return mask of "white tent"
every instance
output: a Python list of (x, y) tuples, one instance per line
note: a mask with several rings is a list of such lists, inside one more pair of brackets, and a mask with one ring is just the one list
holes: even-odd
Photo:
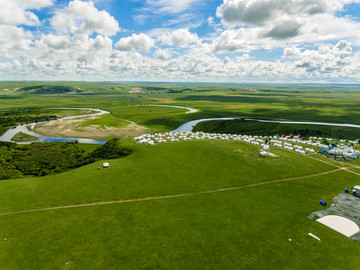
[(261, 151), (260, 154), (260, 156), (265, 157), (267, 157), (267, 152), (263, 151)]
[(103, 168), (108, 168), (110, 164), (108, 162), (104, 162), (106, 163), (103, 163), (102, 167), (103, 165)]
[(340, 216), (332, 215), (327, 215), (327, 216), (317, 219), (317, 223), (318, 222), (342, 234), (348, 237), (350, 237), (360, 232), (359, 226), (354, 222), (346, 218)]

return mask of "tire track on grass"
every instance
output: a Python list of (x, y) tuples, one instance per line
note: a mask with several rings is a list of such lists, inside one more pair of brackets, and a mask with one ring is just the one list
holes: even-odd
[(320, 173), (304, 176), (282, 179), (268, 181), (241, 186), (212, 190), (195, 192), (191, 193), (175, 194), (171, 195), (157, 196), (141, 198), (133, 199), (121, 200), (102, 202), (87, 203), (81, 204), (63, 206), (59, 206), (40, 208), (31, 209), (0, 213), (0, 216), (12, 215), (17, 214), (47, 211), (63, 209), (67, 209), (85, 207), (105, 205), (118, 204), (137, 202), (158, 200), (165, 199), (184, 197), (194, 196), (199, 195), (210, 194), (222, 192), (238, 190), (260, 186), (271, 184), (286, 182), (321, 176), (333, 173), (347, 169), (340, 167), (340, 168)]
[(355, 172), (350, 170), (350, 169), (346, 167), (342, 167), (338, 165), (336, 165), (332, 163), (316, 158), (312, 156), (306, 155), (306, 157), (322, 162), (327, 164), (338, 168), (354, 174), (360, 176), (360, 173)]

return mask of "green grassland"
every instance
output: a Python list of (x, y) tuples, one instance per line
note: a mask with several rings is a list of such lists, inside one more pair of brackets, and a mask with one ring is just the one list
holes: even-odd
[(359, 114), (356, 105), (360, 100), (359, 95), (356, 97), (340, 97), (336, 99), (322, 98), (309, 98), (305, 96), (296, 97), (292, 96), (284, 97), (263, 96), (259, 97), (227, 96), (189, 96), (176, 98), (178, 100), (196, 104), (202, 110), (205, 117), (241, 116), (248, 117), (253, 117), (269, 119), (287, 119), (306, 120), (327, 121), (345, 123), (359, 123)]
[[(353, 258), (346, 262), (346, 266), (356, 268), (358, 264), (359, 244), (305, 217), (310, 213), (321, 208), (317, 201), (324, 199), (331, 203), (331, 198), (341, 192), (345, 186), (353, 185), (359, 181), (360, 177), (345, 171), (339, 171), (312, 177), (307, 176), (338, 169), (327, 164), (279, 149), (272, 151), (280, 157), (264, 159), (258, 156), (258, 148), (243, 143), (215, 141), (158, 144), (153, 147), (133, 145), (130, 141), (125, 144), (134, 148), (131, 155), (110, 162), (110, 168), (98, 170), (100, 162), (85, 166), (59, 175), (0, 182), (0, 213), (31, 209), (107, 201), (132, 199), (192, 193), (235, 187), (244, 187), (240, 189), (162, 199), (14, 214), (0, 216), (0, 262), (4, 269), (155, 269), (227, 269), (292, 269), (341, 269), (344, 265), (344, 258)], [(304, 178), (270, 183), (274, 180), (290, 178), (304, 176)], [(309, 231), (321, 238), (320, 242), (308, 236)]]
[(38, 139), (37, 137), (26, 134), (22, 132), (19, 132), (13, 136), (12, 141), (17, 142), (27, 142), (34, 141)]
[(16, 95), (27, 94), (32, 94), (59, 95), (57, 94), (66, 95), (86, 95), (94, 93), (100, 94), (105, 93), (109, 94), (109, 92), (114, 93), (118, 93), (127, 89), (121, 86), (117, 87), (113, 85), (105, 83), (98, 83), (76, 82), (2, 82), (0, 88), (0, 93), (5, 94), (12, 94)]
[[(185, 109), (158, 107), (150, 107), (132, 106), (135, 105), (141, 105), (144, 101), (143, 97), (136, 100), (130, 99), (126, 96), (109, 97), (103, 96), (75, 97), (59, 97), (36, 95), (31, 96), (25, 95), (12, 99), (3, 99), (0, 97), (1, 104), (3, 109), (30, 108), (37, 108), (41, 104), (45, 107), (51, 108), (56, 107), (72, 107), (76, 108), (83, 107), (89, 107), (108, 110), (122, 123), (126, 120), (134, 121), (138, 124), (143, 125), (155, 131), (164, 131), (169, 129), (169, 121), (173, 127), (186, 121), (182, 120), (176, 120), (174, 125), (172, 118), (176, 119), (184, 115)], [(107, 125), (108, 127), (117, 126), (113, 118), (108, 117), (106, 122), (101, 123)], [(147, 99), (145, 99), (146, 103), (152, 103)], [(79, 114), (80, 112), (75, 113)]]
[[(331, 269), (358, 268), (360, 248), (359, 244), (308, 218), (309, 214), (322, 208), (318, 201), (322, 199), (331, 204), (332, 199), (346, 187), (360, 183), (360, 176), (338, 168), (343, 167), (360, 174), (359, 161), (344, 163), (318, 155), (305, 156), (279, 149), (270, 149), (277, 157), (261, 158), (257, 147), (233, 141), (197, 141), (162, 144), (152, 146), (138, 145), (129, 139), (122, 139), (122, 147), (133, 150), (130, 155), (109, 161), (111, 167), (98, 169), (104, 161), (97, 161), (88, 165), (55, 175), (0, 181), (0, 269)], [(360, 87), (356, 85), (268, 85), (125, 83), (48, 82), (0, 82), (0, 102), (2, 110), (52, 108), (56, 107), (95, 108), (109, 110), (111, 114), (84, 122), (82, 126), (121, 127), (132, 121), (147, 128), (149, 132), (161, 132), (171, 130), (190, 120), (211, 117), (247, 117), (252, 118), (306, 120), (360, 124)], [(186, 110), (177, 108), (143, 106), (150, 104), (165, 104), (183, 106), (198, 109), (197, 113), (185, 114)], [(92, 153), (96, 145), (79, 145), (85, 155)], [(130, 89), (136, 87), (142, 88), (144, 93), (129, 94)], [(307, 234), (314, 233), (321, 241), (316, 240)], [(322, 126), (313, 131), (326, 132)], [(81, 112), (68, 109), (69, 114)]]
[(86, 127), (91, 126), (93, 125), (98, 126), (103, 129), (104, 129), (107, 127), (124, 127), (128, 125), (130, 123), (128, 122), (120, 119), (110, 114), (108, 114), (104, 116), (103, 117), (94, 119), (87, 121), (80, 125), (82, 127)]
[[(163, 131), (173, 129), (185, 122), (199, 118), (236, 116), (241, 117), (254, 117), (266, 119), (281, 119), (308, 120), (360, 124), (360, 112), (357, 107), (360, 102), (360, 87), (356, 85), (260, 85), (192, 84), (163, 84), (129, 83), (94, 83), (72, 82), (53, 82), (49, 83), (31, 82), (1, 82), (0, 87), (0, 93), (4, 96), (0, 97), (2, 108), (25, 108), (38, 107), (40, 103), (45, 107), (90, 107), (110, 110), (114, 116), (120, 119), (133, 121), (154, 131)], [(4, 89), (28, 88), (32, 86), (40, 86), (66, 87), (79, 88), (84, 92), (74, 94), (64, 93), (46, 93), (31, 94), (27, 91), (4, 91)], [(169, 104), (192, 107), (200, 110), (194, 114), (184, 114), (184, 110), (172, 108), (133, 108), (132, 105), (143, 105), (146, 104)], [(129, 90), (134, 87), (141, 87), (146, 93), (129, 94)]]

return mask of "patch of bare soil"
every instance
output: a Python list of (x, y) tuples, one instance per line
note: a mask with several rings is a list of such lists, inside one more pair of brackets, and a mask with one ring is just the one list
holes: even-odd
[(269, 152), (267, 152), (268, 154), (268, 156), (275, 157), (279, 157), (279, 156), (273, 153)]
[(142, 88), (130, 88), (132, 89), (128, 92), (131, 93), (143, 93), (143, 92)]
[(114, 136), (122, 137), (135, 136), (143, 134), (148, 130), (146, 128), (130, 121), (126, 121), (129, 123), (127, 126), (118, 128), (114, 127), (105, 127), (103, 128), (98, 125), (93, 125), (85, 127), (80, 126), (87, 121), (94, 119), (99, 118), (99, 116), (94, 116), (92, 117), (87, 117), (79, 119), (73, 119), (52, 121), (40, 124), (35, 127), (35, 132), (48, 136), (76, 137), (99, 138)]

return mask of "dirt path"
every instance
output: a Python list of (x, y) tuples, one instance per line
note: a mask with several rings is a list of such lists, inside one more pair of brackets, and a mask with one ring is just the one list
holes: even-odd
[(112, 201), (104, 202), (100, 202), (81, 204), (64, 206), (50, 207), (33, 209), (8, 212), (0, 213), (0, 216), (11, 215), (16, 214), (37, 212), (44, 211), (48, 211), (62, 209), (75, 208), (95, 206), (104, 205), (116, 204), (129, 203), (135, 202), (148, 201), (173, 198), (186, 197), (200, 195), (216, 193), (230, 191), (238, 190), (260, 186), (277, 183), (294, 181), (309, 178), (330, 174), (336, 172), (343, 170), (347, 171), (346, 168), (338, 168), (338, 169), (310, 175), (283, 179), (274, 180), (251, 184), (243, 186), (233, 187), (213, 190), (190, 193), (179, 194), (159, 196), (142, 198), (123, 200)]
[[(330, 160), (337, 164), (341, 165), (345, 165), (349, 167), (347, 168), (351, 168), (360, 169), (360, 166), (353, 164), (349, 163), (345, 163), (337, 160), (332, 159)], [(313, 154), (312, 156), (315, 155), (317, 154)], [(319, 160), (318, 158), (317, 160)]]
[(312, 156), (306, 155), (306, 157), (322, 162), (327, 164), (341, 169), (356, 175), (360, 176), (360, 173), (359, 173), (349, 170), (350, 169), (346, 167), (342, 167), (326, 161), (316, 158)]

